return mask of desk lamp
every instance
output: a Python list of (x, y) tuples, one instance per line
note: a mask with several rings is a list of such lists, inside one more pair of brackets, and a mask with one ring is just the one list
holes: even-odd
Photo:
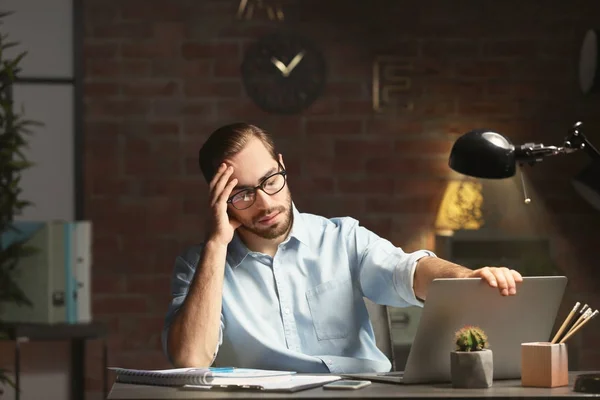
[[(453, 170), (466, 175), (482, 178), (495, 179), (509, 178), (516, 174), (516, 164), (534, 164), (541, 161), (547, 157), (562, 154), (568, 154), (581, 150), (585, 152), (591, 157), (592, 163), (573, 179), (573, 185), (580, 195), (593, 205), (596, 209), (600, 210), (600, 153), (588, 140), (582, 132), (582, 122), (577, 122), (570, 130), (561, 147), (550, 146), (534, 143), (528, 143), (518, 146), (514, 146), (509, 139), (498, 133), (482, 129), (472, 130), (459, 137), (453, 145), (449, 159), (449, 165)], [(590, 393), (600, 393), (600, 373), (578, 375), (574, 385), (574, 391)], [(525, 202), (529, 202), (526, 195)]]
[[(582, 122), (577, 122), (570, 130), (562, 146), (547, 146), (536, 143), (528, 143), (518, 146), (514, 146), (509, 139), (498, 133), (482, 129), (477, 129), (466, 133), (457, 139), (452, 148), (449, 160), (449, 165), (453, 170), (466, 175), (482, 178), (495, 179), (502, 179), (514, 176), (516, 172), (516, 164), (534, 164), (542, 161), (547, 157), (562, 154), (569, 154), (581, 150), (587, 153), (592, 160), (591, 164), (574, 178), (573, 185), (577, 192), (593, 206), (600, 211), (600, 152), (591, 144), (582, 131)], [(525, 202), (529, 204), (530, 200), (526, 197)]]

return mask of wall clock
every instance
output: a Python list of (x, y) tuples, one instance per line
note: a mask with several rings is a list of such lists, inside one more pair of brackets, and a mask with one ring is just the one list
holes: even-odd
[(244, 55), (241, 67), (241, 73), (244, 87), (249, 97), (264, 111), (280, 114), (291, 114), (300, 112), (310, 106), (321, 94), (326, 81), (326, 64), (322, 53), (310, 39), (297, 34), (282, 32), (277, 32), (260, 38), (248, 48)]

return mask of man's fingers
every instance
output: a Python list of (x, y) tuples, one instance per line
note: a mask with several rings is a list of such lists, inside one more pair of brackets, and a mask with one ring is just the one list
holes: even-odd
[(218, 168), (213, 178), (209, 184), (209, 192), (212, 193), (215, 186), (218, 182), (221, 176), (226, 170), (226, 164), (222, 163)]
[(513, 275), (511, 271), (507, 268), (501, 268), (501, 270), (504, 275), (505, 279), (507, 283), (508, 293), (509, 295), (513, 295), (516, 294), (516, 283)]
[(507, 280), (505, 275), (501, 268), (492, 268), (495, 277), (498, 282), (498, 287), (500, 290), (502, 295), (508, 295), (509, 293), (509, 288)]
[(485, 268), (479, 269), (480, 273), (479, 275), (483, 278), (493, 287), (497, 287), (498, 283), (495, 276), (491, 271), (492, 270), (488, 267), (483, 267)]
[(211, 195), (211, 205), (214, 206), (222, 194), (223, 191), (228, 184), (228, 180), (233, 172), (233, 167), (228, 167), (221, 176), (219, 180), (216, 184)]
[(514, 270), (510, 270), (512, 274), (515, 281), (516, 282), (521, 282), (523, 281), (523, 277), (522, 276), (518, 271)]
[(219, 194), (216, 201), (219, 203), (222, 202), (226, 202), (230, 195), (233, 189), (237, 183), (237, 179), (234, 178), (229, 182)]

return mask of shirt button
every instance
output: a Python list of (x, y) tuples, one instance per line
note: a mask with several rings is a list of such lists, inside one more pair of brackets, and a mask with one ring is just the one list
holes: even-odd
[(289, 310), (290, 309), (286, 308), (285, 307), (284, 312), (287, 316), (289, 314)]
[(332, 360), (328, 360), (327, 362), (330, 366), (331, 365), (333, 364)]

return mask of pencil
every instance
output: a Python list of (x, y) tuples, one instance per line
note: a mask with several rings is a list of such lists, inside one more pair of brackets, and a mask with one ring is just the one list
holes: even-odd
[(580, 302), (576, 302), (576, 303), (571, 311), (566, 318), (562, 324), (560, 328), (553, 338), (551, 342), (553, 344), (555, 344), (558, 339), (565, 329), (568, 324), (575, 314), (578, 308), (579, 308)]
[(582, 321), (579, 325), (564, 337), (563, 338), (559, 343), (560, 344), (564, 343), (566, 340), (578, 331), (593, 318), (599, 314), (598, 310), (595, 310), (593, 313), (589, 314), (589, 316)]
[(580, 310), (580, 314), (581, 314), (577, 320), (571, 325), (565, 334), (565, 336), (572, 332), (587, 316), (592, 313), (592, 309), (585, 304), (583, 308)]

